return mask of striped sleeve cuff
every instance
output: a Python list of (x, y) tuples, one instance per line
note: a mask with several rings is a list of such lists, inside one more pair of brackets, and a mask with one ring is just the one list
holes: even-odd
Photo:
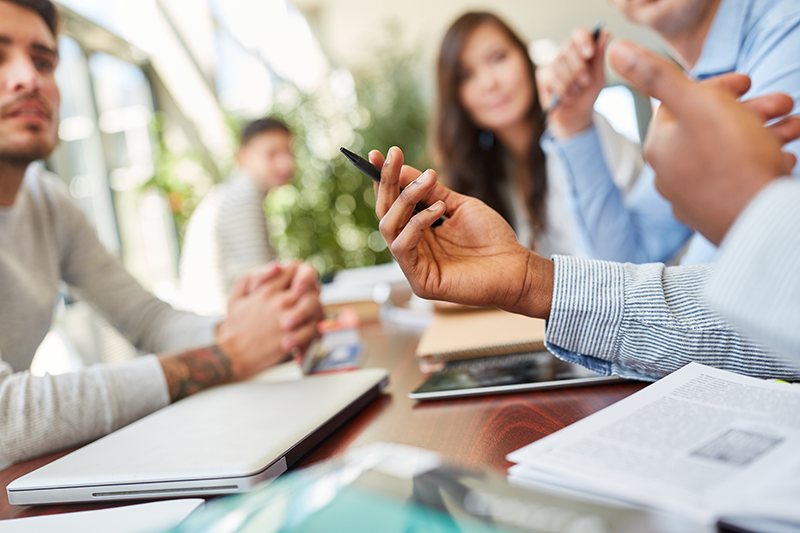
[(624, 270), (622, 264), (563, 256), (554, 256), (555, 273), (553, 298), (546, 336), (546, 344), (549, 350), (563, 360), (582, 365), (598, 373), (608, 375), (614, 374), (635, 379), (651, 379), (634, 371), (628, 372), (615, 363), (616, 347), (622, 324), (624, 309)]

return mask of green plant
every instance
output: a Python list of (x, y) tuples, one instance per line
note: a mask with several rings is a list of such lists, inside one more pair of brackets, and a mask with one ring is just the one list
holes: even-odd
[(165, 117), (157, 112), (152, 123), (153, 138), (157, 140), (157, 154), (155, 158), (154, 175), (140, 187), (144, 189), (155, 188), (164, 194), (173, 218), (179, 243), (182, 243), (187, 223), (196, 207), (214, 185), (220, 181), (219, 176), (231, 167), (231, 161), (218, 163), (223, 169), (215, 168), (212, 173), (203, 163), (203, 158), (193, 150), (177, 151), (172, 149), (165, 134)]

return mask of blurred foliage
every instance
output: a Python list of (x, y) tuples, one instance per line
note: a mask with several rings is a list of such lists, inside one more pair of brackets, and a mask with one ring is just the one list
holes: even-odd
[(304, 94), (288, 83), (277, 91), (272, 113), (286, 121), (295, 135), (294, 151), (298, 167), (295, 182), (270, 192), (266, 203), (272, 242), (281, 257), (302, 258), (312, 263), (320, 272), (327, 273), (340, 269), (374, 265), (391, 261), (391, 255), (378, 229), (372, 181), (356, 170), (339, 152), (339, 147), (344, 146), (364, 156), (373, 148), (384, 152), (393, 145), (403, 148), (406, 163), (423, 169), (430, 166), (427, 154), (428, 113), (417, 51), (399, 50), (395, 43), (402, 42), (395, 30), (390, 30), (385, 45), (377, 49), (374, 61), (357, 71), (336, 70), (313, 94)]
[[(377, 47), (374, 58), (367, 66), (352, 73), (344, 69), (334, 70), (315, 92), (307, 95), (286, 81), (276, 91), (271, 113), (285, 121), (293, 131), (297, 171), (292, 184), (271, 191), (265, 204), (273, 245), (281, 258), (301, 258), (313, 264), (321, 273), (388, 262), (392, 258), (378, 229), (372, 181), (353, 167), (339, 152), (339, 147), (344, 146), (364, 156), (374, 148), (384, 153), (395, 144), (403, 149), (406, 163), (422, 169), (430, 166), (427, 151), (428, 116), (418, 51), (398, 48), (396, 44), (403, 41), (396, 27), (387, 27), (385, 45)], [(225, 176), (231, 169), (227, 162), (215, 173), (208, 172), (199, 153), (171, 150), (162, 120), (158, 116), (153, 125), (159, 148), (154, 176), (143, 187), (156, 187), (166, 195), (181, 242), (190, 216), (199, 203), (217, 181), (215, 174)], [(228, 124), (236, 137), (243, 123), (228, 117)]]
[(157, 150), (153, 177), (142, 185), (142, 189), (155, 188), (163, 193), (172, 214), (180, 244), (182, 244), (183, 238), (189, 219), (197, 206), (213, 186), (222, 179), (216, 176), (225, 176), (232, 168), (232, 160), (218, 163), (220, 168), (210, 171), (203, 163), (203, 157), (192, 149), (175, 150), (167, 140), (165, 118), (161, 112), (157, 112), (151, 124), (152, 137), (157, 140)]

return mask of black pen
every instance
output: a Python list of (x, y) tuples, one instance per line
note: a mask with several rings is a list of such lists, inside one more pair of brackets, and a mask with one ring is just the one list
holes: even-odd
[[(605, 24), (601, 21), (597, 21), (593, 27), (592, 38), (594, 43), (597, 43), (602, 29)], [(552, 99), (552, 103), (548, 109), (543, 111), (543, 114), (546, 115), (552, 112), (560, 102), (560, 95), (555, 94)]]
[[(381, 184), (381, 170), (367, 160), (341, 146), (340, 150), (355, 167), (375, 182)], [(417, 214), (429, 208), (430, 207), (420, 202), (415, 205), (414, 214)], [(445, 221), (445, 217), (441, 217), (433, 223), (430, 227), (438, 227)]]

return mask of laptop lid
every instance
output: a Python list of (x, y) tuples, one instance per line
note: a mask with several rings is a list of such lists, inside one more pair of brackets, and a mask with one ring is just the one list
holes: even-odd
[(279, 382), (244, 382), (212, 388), (175, 403), (100, 439), (12, 482), (7, 489), (10, 504), (21, 505), (98, 501), (151, 499), (184, 496), (231, 494), (246, 491), (259, 482), (278, 476), (334, 430), (379, 396), (388, 381), (388, 372), (382, 369), (364, 369), (351, 372)]

